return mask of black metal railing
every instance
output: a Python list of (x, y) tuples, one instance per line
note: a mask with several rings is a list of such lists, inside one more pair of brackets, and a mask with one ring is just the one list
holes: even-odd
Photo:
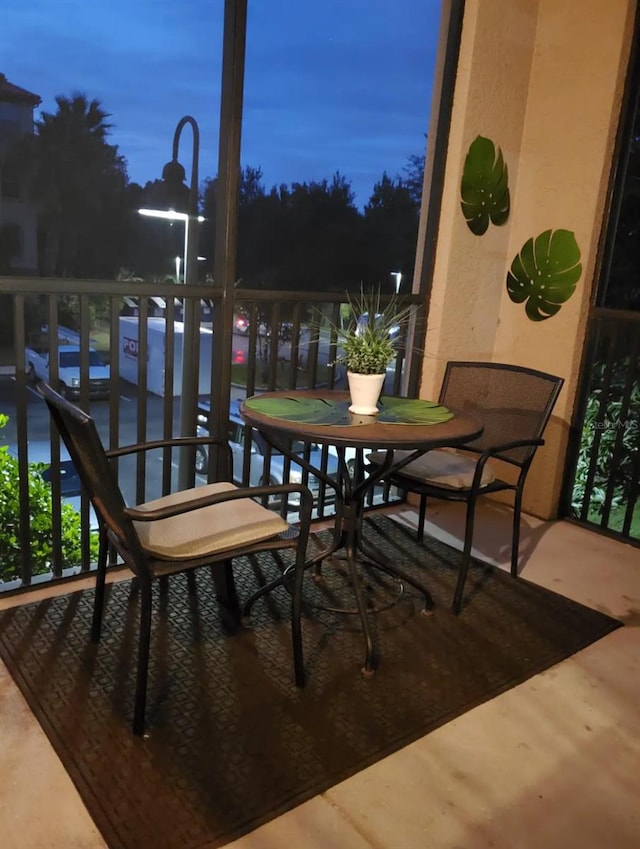
[(588, 339), (588, 353), (577, 416), (576, 434), (568, 486), (568, 514), (576, 520), (631, 542), (640, 542), (640, 313), (598, 309), (594, 314)]
[[(14, 514), (11, 530), (0, 537), (0, 590), (22, 589), (38, 582), (66, 579), (90, 570), (96, 555), (95, 517), (85, 496), (71, 482), (68, 459), (28, 373), (25, 350), (32, 344), (50, 352), (49, 380), (92, 414), (107, 447), (178, 435), (183, 425), (183, 412), (187, 404), (201, 427), (206, 421), (206, 405), (216, 380), (215, 348), (212, 344), (212, 320), (221, 295), (213, 287), (102, 281), (60, 280), (0, 277), (0, 299), (6, 332), (0, 344), (4, 364), (0, 376), (0, 412), (9, 418), (0, 430), (0, 466), (13, 482), (13, 503), (5, 498), (4, 511)], [(237, 290), (235, 294), (234, 327), (227, 330), (232, 348), (231, 396), (228, 403), (263, 390), (325, 386), (338, 389), (347, 386), (344, 369), (334, 364), (338, 350), (334, 327), (339, 326), (343, 297), (318, 294)], [(160, 454), (121, 459), (116, 467), (121, 486), (130, 504), (167, 494), (176, 484), (179, 465), (185, 461), (166, 448)], [(189, 366), (197, 371), (192, 398), (182, 393), (183, 353), (180, 318), (188, 301), (197, 302), (200, 328), (198, 351)], [(66, 385), (55, 352), (65, 343), (79, 350), (77, 386)], [(102, 398), (90, 381), (92, 360), (96, 355), (111, 367), (110, 391)], [(386, 392), (403, 393), (405, 351), (401, 348), (395, 366), (388, 371)], [(316, 494), (316, 516), (323, 517), (333, 514), (333, 495), (323, 483)], [(251, 432), (245, 440), (243, 482), (250, 480)], [(188, 477), (196, 485), (207, 481), (195, 472), (195, 456), (191, 455)], [(265, 451), (263, 476), (268, 482), (274, 459)], [(321, 469), (326, 472), (332, 454), (326, 447), (322, 452)], [(375, 501), (384, 503), (393, 497), (382, 488)], [(50, 515), (46, 518), (42, 498), (51, 499)], [(291, 473), (288, 460), (283, 474)]]

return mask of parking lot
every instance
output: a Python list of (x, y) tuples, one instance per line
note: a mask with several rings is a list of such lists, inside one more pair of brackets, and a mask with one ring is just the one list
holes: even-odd
[[(90, 409), (104, 442), (108, 445), (111, 409), (114, 403), (117, 412), (119, 445), (133, 444), (140, 441), (158, 439), (163, 437), (164, 398), (147, 392), (141, 400), (137, 387), (122, 380), (116, 380), (118, 391), (117, 399), (96, 399), (90, 401)], [(32, 385), (27, 382), (26, 392), (27, 439), (29, 446), (38, 446), (38, 459), (42, 460), (44, 447), (49, 445), (52, 425), (46, 405)], [(9, 417), (8, 423), (0, 432), (0, 445), (7, 445), (12, 453), (17, 454), (17, 387), (14, 377), (3, 374), (0, 378), (0, 411)], [(158, 497), (162, 490), (162, 456), (160, 450), (149, 454), (145, 472), (145, 499)], [(136, 503), (136, 462), (134, 457), (124, 457), (119, 462), (119, 482), (128, 503)], [(243, 448), (241, 443), (232, 441), (235, 480), (240, 484), (242, 476)], [(180, 397), (174, 398), (172, 432), (177, 436), (180, 428)], [(274, 454), (273, 465), (268, 481), (275, 482), (283, 472), (282, 458)], [(251, 463), (250, 484), (257, 485), (263, 478), (262, 467), (259, 471), (256, 463)], [(238, 410), (238, 401), (245, 397), (242, 389), (232, 387), (232, 409)], [(140, 401), (146, 409), (145, 433), (141, 435), (139, 427)], [(293, 480), (301, 479), (300, 468), (293, 463), (288, 473)], [(336, 457), (332, 454), (327, 458), (334, 476), (337, 472)], [(172, 462), (175, 486), (179, 462), (177, 454)], [(205, 474), (196, 476), (196, 483), (204, 483)], [(242, 422), (236, 414), (236, 428)], [(29, 460), (34, 452), (29, 448)], [(199, 433), (205, 432), (200, 425)], [(327, 489), (327, 498), (332, 493)]]

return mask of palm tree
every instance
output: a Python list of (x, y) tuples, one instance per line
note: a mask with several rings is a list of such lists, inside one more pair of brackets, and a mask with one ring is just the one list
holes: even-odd
[(95, 276), (96, 257), (104, 256), (104, 247), (113, 228), (113, 216), (122, 209), (127, 178), (125, 159), (118, 154), (118, 148), (106, 142), (111, 125), (107, 121), (109, 115), (102, 109), (99, 100), (89, 100), (85, 94), (75, 94), (70, 97), (56, 96), (57, 113), (43, 112), (40, 120), (35, 122), (35, 134), (24, 138), (19, 144), (13, 160), (26, 177), (31, 198), (38, 206), (42, 251), (41, 270), (46, 275), (71, 276)]

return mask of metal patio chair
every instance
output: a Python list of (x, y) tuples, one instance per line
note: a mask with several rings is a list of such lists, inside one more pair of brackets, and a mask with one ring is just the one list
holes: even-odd
[[(297, 484), (241, 488), (224, 481), (184, 490), (132, 507), (127, 507), (109, 459), (142, 451), (173, 446), (217, 445), (225, 454), (230, 469), (229, 444), (213, 437), (178, 437), (105, 450), (92, 417), (63, 398), (43, 381), (38, 387), (74, 463), (98, 517), (100, 541), (91, 637), (95, 643), (100, 640), (108, 553), (110, 548), (116, 552), (138, 581), (140, 599), (140, 619), (133, 728), (134, 735), (144, 733), (150, 641), (153, 581), (213, 563), (218, 598), (236, 613), (238, 609), (232, 570), (232, 558), (265, 550), (292, 548), (296, 550), (291, 598), (291, 623), (295, 682), (299, 687), (305, 683), (301, 634), (301, 591), (313, 499), (307, 487)], [(272, 495), (283, 497), (293, 492), (300, 495), (299, 525), (293, 528), (278, 514), (262, 506), (254, 499)]]
[[(417, 540), (423, 542), (427, 497), (466, 502), (466, 517), (463, 553), (452, 605), (454, 613), (459, 613), (471, 554), (476, 503), (479, 496), (506, 490), (514, 492), (513, 523), (511, 546), (511, 575), (517, 576), (522, 497), (527, 474), (538, 447), (544, 444), (543, 434), (564, 381), (559, 377), (524, 367), (497, 363), (451, 361), (447, 365), (439, 397), (439, 404), (477, 415), (485, 426), (482, 435), (462, 448), (430, 451), (392, 474), (387, 481), (402, 490), (420, 495)], [(491, 460), (499, 460), (516, 468), (515, 482), (499, 478)], [(380, 466), (384, 459), (384, 452), (374, 452), (367, 457), (369, 463)]]

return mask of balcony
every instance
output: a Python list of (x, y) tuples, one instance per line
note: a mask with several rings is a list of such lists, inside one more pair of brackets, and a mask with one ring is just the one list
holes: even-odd
[[(221, 297), (211, 287), (163, 285), (139, 284), (133, 298), (131, 283), (105, 282), (11, 280), (5, 277), (1, 282), (6, 308), (14, 317), (14, 343), (3, 352), (6, 364), (0, 377), (0, 411), (9, 417), (0, 438), (17, 460), (20, 477), (16, 534), (19, 544), (11, 554), (4, 552), (1, 591), (15, 591), (49, 580), (71, 579), (91, 569), (96, 557), (95, 523), (86, 496), (75, 494), (73, 501), (80, 518), (79, 543), (63, 549), (52, 541), (65, 536), (63, 523), (65, 462), (45, 408), (33, 390), (31, 368), (26, 366), (25, 351), (35, 333), (50, 353), (65, 344), (79, 350), (77, 376), (64, 385), (64, 359), (51, 368), (49, 378), (96, 418), (104, 441), (111, 447), (171, 436), (212, 428), (219, 382), (212, 319)], [(270, 293), (236, 290), (234, 308), (235, 322), (225, 342), (231, 349), (230, 390), (222, 420), (231, 422), (238, 400), (263, 390), (326, 386), (339, 389), (346, 385), (345, 372), (332, 364), (338, 352), (335, 331), (342, 299), (304, 293)], [(194, 455), (186, 469), (178, 455), (159, 451), (157, 457), (120, 460), (116, 472), (130, 504), (165, 495), (183, 474), (187, 485), (206, 483), (205, 469)], [(47, 474), (53, 492), (50, 534), (36, 544), (30, 527), (36, 508), (27, 470), (34, 457), (34, 442), (45, 446), (52, 465)], [(234, 438), (234, 478), (238, 484), (283, 478), (299, 473), (290, 461), (263, 451), (259, 460), (249, 452), (251, 439), (242, 438), (246, 449)], [(197, 373), (188, 375), (188, 387), (183, 386), (185, 346), (182, 322), (165, 317), (181, 314), (190, 300), (199, 312), (198, 348), (192, 361)], [(398, 394), (402, 389), (405, 370), (405, 351), (401, 346), (397, 360), (388, 371), (385, 391)], [(318, 519), (334, 514), (332, 491), (315, 481), (315, 511)], [(110, 365), (110, 392), (93, 393), (89, 379), (98, 360)], [(326, 450), (314, 458), (331, 476), (337, 473), (335, 454)], [(397, 493), (379, 487), (374, 499), (377, 505), (397, 500)], [(335, 329), (315, 330), (319, 316), (324, 315)], [(76, 312), (69, 316), (68, 296), (76, 296)], [(309, 482), (308, 473), (302, 471), (303, 482)]]

